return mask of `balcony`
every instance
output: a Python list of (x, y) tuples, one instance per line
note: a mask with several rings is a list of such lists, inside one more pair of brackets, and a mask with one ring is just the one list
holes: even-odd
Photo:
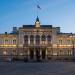
[(26, 46), (52, 46), (51, 42), (48, 42), (48, 43), (45, 41), (37, 42), (39, 41), (35, 42), (31, 42), (29, 43), (27, 42), (23, 45)]

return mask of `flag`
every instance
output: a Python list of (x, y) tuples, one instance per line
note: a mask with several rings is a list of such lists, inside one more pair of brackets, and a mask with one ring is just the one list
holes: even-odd
[(41, 8), (38, 4), (37, 7), (37, 8), (41, 10)]

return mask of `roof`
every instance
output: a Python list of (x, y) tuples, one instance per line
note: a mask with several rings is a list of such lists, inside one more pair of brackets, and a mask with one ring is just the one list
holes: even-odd
[[(23, 28), (35, 28), (35, 25), (23, 25), (22, 29)], [(41, 28), (52, 28), (52, 25), (40, 25)]]

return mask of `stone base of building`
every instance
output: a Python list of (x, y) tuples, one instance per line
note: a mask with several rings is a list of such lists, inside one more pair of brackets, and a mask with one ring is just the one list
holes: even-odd
[(32, 62), (38, 62), (51, 61), (74, 61), (75, 59), (74, 60), (73, 56), (46, 56), (43, 60), (42, 56), (38, 57), (40, 56), (36, 57), (35, 55), (32, 59), (30, 56), (19, 55), (11, 56), (7, 55), (5, 56), (1, 55), (0, 57), (0, 61), (14, 61), (12, 62), (17, 61)]

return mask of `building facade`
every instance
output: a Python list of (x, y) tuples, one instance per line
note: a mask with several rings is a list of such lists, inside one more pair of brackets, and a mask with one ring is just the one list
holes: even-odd
[(60, 27), (54, 27), (51, 25), (40, 25), (40, 22), (38, 16), (35, 23), (35, 25), (23, 25), (23, 26), (18, 28), (18, 30), (15, 26), (13, 29), (13, 32), (8, 34), (6, 31), (5, 34), (0, 34), (0, 59), (13, 58), (17, 58), (22, 59), (27, 58), (29, 60), (35, 60), (39, 59), (43, 60), (56, 59), (72, 59), (73, 56), (74, 58), (74, 52), (75, 54), (74, 49), (75, 49), (74, 46), (75, 48), (74, 42), (75, 44), (75, 34), (69, 33), (61, 33), (60, 31)]

